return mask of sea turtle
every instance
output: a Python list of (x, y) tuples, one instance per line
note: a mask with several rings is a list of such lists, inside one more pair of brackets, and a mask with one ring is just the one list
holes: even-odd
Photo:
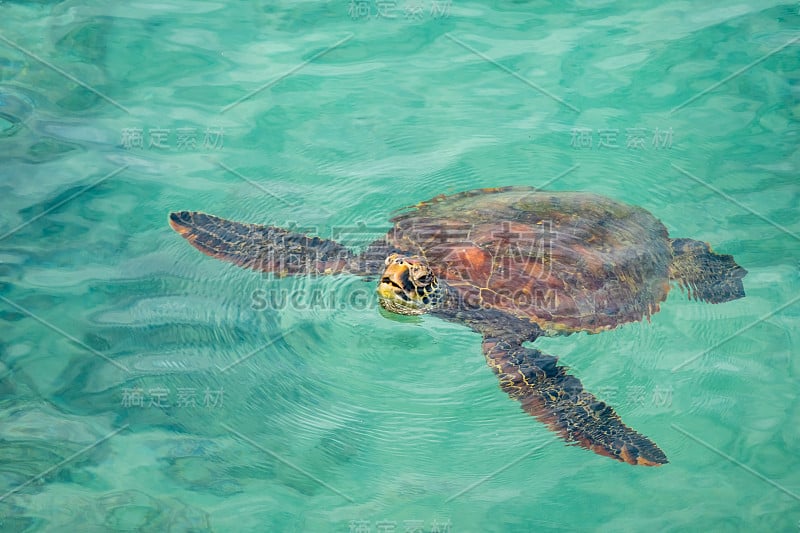
[(238, 223), (198, 212), (182, 211), (169, 214), (170, 225), (201, 252), (239, 266), (284, 275), (322, 275), (342, 273), (378, 277), (377, 295), (383, 309), (409, 315), (426, 313), (465, 325), (481, 335), (484, 357), (500, 379), (501, 388), (521, 403), (524, 410), (546, 424), (568, 442), (629, 464), (654, 466), (669, 462), (658, 445), (625, 425), (613, 409), (583, 389), (581, 382), (557, 362), (557, 358), (525, 345), (539, 337), (580, 332), (596, 333), (651, 316), (666, 298), (672, 281), (688, 292), (690, 298), (717, 304), (745, 296), (741, 279), (747, 274), (730, 255), (715, 254), (708, 244), (690, 239), (670, 239), (664, 225), (646, 210), (594, 194), (579, 192), (549, 192), (527, 187), (504, 187), (469, 191), (424, 201), (392, 218), (394, 227), (358, 255), (337, 242), (272, 226)]

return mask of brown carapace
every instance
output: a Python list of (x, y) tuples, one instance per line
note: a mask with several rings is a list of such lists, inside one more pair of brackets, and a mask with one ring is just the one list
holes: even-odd
[(668, 462), (665, 455), (654, 442), (625, 425), (613, 409), (594, 396), (552, 356), (523, 345), (539, 337), (583, 332), (596, 333), (649, 317), (658, 310), (674, 283), (687, 291), (690, 297), (714, 304), (744, 297), (742, 279), (747, 273), (729, 255), (715, 254), (706, 243), (687, 239), (671, 239), (662, 223), (643, 209), (589, 193), (540, 191), (523, 186), (475, 190), (424, 201), (393, 218), (389, 232), (358, 255), (334, 241), (304, 235), (273, 226), (238, 223), (197, 212), (170, 213), (170, 225), (200, 251), (238, 266), (285, 275), (347, 274), (379, 277), (378, 296), (384, 309), (403, 314), (429, 314), (465, 325), (482, 336), (485, 359), (500, 379), (501, 388), (533, 415), (569, 442), (626, 463), (652, 466)]

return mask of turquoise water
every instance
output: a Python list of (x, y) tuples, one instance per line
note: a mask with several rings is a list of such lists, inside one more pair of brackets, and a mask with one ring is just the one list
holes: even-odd
[[(604, 530), (795, 531), (800, 524), (800, 403), (797, 398), (800, 303), (800, 142), (800, 6), (795, 2), (666, 2), (646, 9), (637, 3), (451, 2), (173, 2), (0, 2), (0, 408), (0, 531), (492, 531)], [(513, 183), (594, 192), (647, 208), (665, 223), (672, 235), (706, 240), (747, 268), (746, 299), (715, 306), (691, 302), (675, 290), (653, 320), (608, 332), (540, 340), (537, 347), (560, 357), (588, 388), (613, 404), (626, 422), (659, 443), (671, 462), (657, 469), (631, 467), (558, 442), (500, 390), (480, 351), (480, 338), (463, 327), (429, 318), (392, 321), (379, 313), (369, 285), (355, 278), (273, 279), (203, 257), (171, 230), (165, 219), (172, 209), (202, 210), (233, 219), (293, 226), (358, 247), (387, 229), (392, 211), (442, 193)]]

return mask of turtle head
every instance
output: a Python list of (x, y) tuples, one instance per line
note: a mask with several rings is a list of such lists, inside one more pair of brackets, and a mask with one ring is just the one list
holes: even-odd
[(405, 315), (420, 315), (437, 308), (442, 302), (445, 291), (433, 272), (425, 260), (416, 256), (405, 256), (393, 253), (386, 258), (385, 263), (386, 267), (381, 277), (377, 290), (381, 306), (388, 311)]

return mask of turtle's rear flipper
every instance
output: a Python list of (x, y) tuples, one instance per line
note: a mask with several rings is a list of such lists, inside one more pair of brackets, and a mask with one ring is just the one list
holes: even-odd
[(605, 456), (634, 465), (658, 466), (669, 461), (655, 443), (625, 425), (613, 409), (584, 390), (580, 380), (566, 373), (565, 368), (556, 364), (556, 358), (502, 339), (486, 337), (483, 342), (483, 350), (488, 363), (498, 375), (502, 389), (521, 403), (524, 410), (546, 424), (560, 435), (569, 443), (573, 443)]
[(673, 259), (670, 269), (670, 279), (678, 282), (682, 289), (686, 289), (689, 297), (711, 303), (720, 303), (740, 298), (745, 296), (742, 279), (748, 272), (736, 263), (731, 255), (720, 255), (712, 251), (707, 243), (689, 239), (672, 239), (671, 243), (673, 252)]
[(183, 211), (170, 213), (169, 220), (171, 227), (185, 238), (197, 249), (210, 256), (246, 268), (285, 275), (296, 274), (327, 274), (348, 271), (354, 258), (352, 253), (339, 243), (286, 230), (278, 227), (239, 223), (198, 212)]

